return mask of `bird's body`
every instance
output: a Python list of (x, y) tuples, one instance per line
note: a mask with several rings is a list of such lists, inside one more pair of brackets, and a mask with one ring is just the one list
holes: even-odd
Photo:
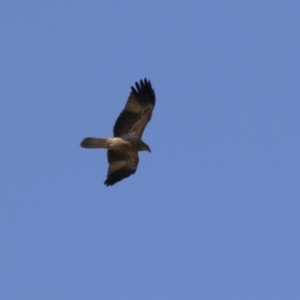
[(135, 138), (123, 136), (124, 137), (102, 138), (86, 138), (82, 141), (81, 146), (85, 148), (103, 148), (111, 150), (118, 150), (125, 151), (133, 149), (140, 151), (148, 150), (146, 146), (147, 146), (144, 142), (137, 138)]
[(104, 184), (108, 186), (112, 185), (121, 180), (135, 173), (139, 162), (138, 151), (147, 151), (151, 152), (150, 148), (141, 138), (144, 130), (148, 122), (150, 121), (155, 104), (155, 94), (150, 81), (146, 79), (140, 81), (140, 83), (136, 82), (135, 87), (131, 87), (131, 92), (124, 109), (119, 116), (114, 126), (114, 137), (110, 138), (94, 138), (90, 137), (86, 138), (81, 142), (81, 146), (85, 148), (103, 148), (108, 149), (107, 153), (109, 165), (107, 178)]

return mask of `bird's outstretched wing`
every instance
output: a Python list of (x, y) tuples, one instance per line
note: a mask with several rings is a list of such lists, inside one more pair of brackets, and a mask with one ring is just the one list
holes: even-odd
[(107, 177), (106, 181), (103, 183), (107, 186), (111, 186), (135, 173), (139, 162), (138, 152), (134, 151), (109, 150), (107, 153), (109, 165)]
[(113, 131), (115, 137), (120, 137), (124, 136), (128, 134), (140, 139), (147, 124), (150, 121), (155, 104), (155, 93), (151, 85), (151, 82), (145, 78), (145, 79), (135, 83), (135, 87), (131, 87), (131, 92), (124, 109), (123, 110), (117, 119)]

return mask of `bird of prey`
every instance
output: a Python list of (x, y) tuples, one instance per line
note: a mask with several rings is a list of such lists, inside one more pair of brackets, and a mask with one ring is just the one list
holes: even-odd
[(150, 121), (155, 104), (155, 93), (151, 85), (151, 82), (145, 78), (145, 79), (135, 83), (135, 87), (131, 87), (131, 91), (124, 109), (120, 114), (115, 123), (113, 130), (114, 137), (110, 138), (102, 138), (86, 137), (81, 143), (81, 147), (86, 148), (104, 148), (108, 149), (107, 154), (109, 166), (108, 169), (107, 177), (104, 183), (107, 186), (111, 186), (136, 172), (139, 161), (138, 151), (146, 151), (151, 152), (150, 148), (146, 143), (142, 141), (142, 134), (148, 122)]

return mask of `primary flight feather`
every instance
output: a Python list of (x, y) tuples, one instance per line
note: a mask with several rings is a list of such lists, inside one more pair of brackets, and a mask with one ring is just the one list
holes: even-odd
[(135, 83), (135, 87), (131, 87), (131, 92), (124, 109), (120, 114), (115, 123), (113, 130), (114, 137), (110, 138), (100, 138), (86, 137), (81, 143), (82, 148), (104, 148), (108, 149), (107, 154), (109, 166), (108, 169), (107, 177), (104, 183), (107, 186), (111, 186), (135, 173), (139, 162), (138, 151), (147, 151), (151, 152), (150, 147), (141, 139), (144, 130), (148, 122), (150, 121), (155, 104), (155, 93), (151, 85), (151, 82), (145, 78), (145, 79)]

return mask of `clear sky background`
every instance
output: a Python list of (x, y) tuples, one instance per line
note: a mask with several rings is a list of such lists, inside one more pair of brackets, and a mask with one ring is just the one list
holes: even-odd
[[(300, 87), (300, 1), (170, 1), (11, 1), (2, 0), (0, 6), (0, 98), (1, 176), (0, 207), (0, 299), (52, 299), (214, 299), (273, 299), (300, 299), (300, 189), (299, 185), (300, 171)], [(105, 150), (88, 150), (78, 147), (85, 136), (110, 137), (116, 119), (126, 102), (132, 84), (145, 77), (150, 78), (156, 93), (157, 101), (153, 116), (142, 137), (151, 147), (152, 153), (141, 153), (139, 167), (136, 174), (112, 187), (104, 187), (108, 163)]]

